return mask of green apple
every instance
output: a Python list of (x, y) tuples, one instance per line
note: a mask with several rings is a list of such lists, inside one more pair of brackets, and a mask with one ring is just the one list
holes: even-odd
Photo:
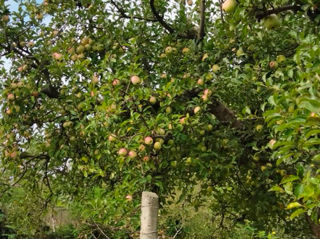
[(235, 8), (237, 4), (236, 0), (226, 0), (222, 5), (222, 10), (224, 10), (226, 12), (232, 12)]
[(277, 15), (276, 14), (272, 14), (270, 15), (264, 19), (263, 23), (265, 27), (269, 30), (280, 26), (281, 22)]
[(284, 62), (286, 59), (287, 58), (283, 55), (278, 55), (277, 58), (277, 62), (280, 63)]
[(159, 150), (160, 150), (162, 145), (161, 144), (160, 142), (155, 142), (154, 147), (154, 149)]
[(212, 71), (215, 73), (217, 73), (220, 69), (219, 65), (215, 64), (212, 66)]

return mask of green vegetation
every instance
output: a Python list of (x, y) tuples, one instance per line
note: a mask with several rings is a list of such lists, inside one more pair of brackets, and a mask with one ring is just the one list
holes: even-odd
[(40, 3), (34, 0), (19, 1), (19, 8), (15, 11), (9, 8), (8, 1), (0, 0), (0, 55), (12, 63), (0, 66), (0, 230), (2, 238), (138, 238), (141, 192), (147, 190), (158, 194), (161, 202), (159, 235), (175, 238), (320, 238), (320, 85), (320, 4), (314, 0), (229, 0), (224, 3), (213, 0), (182, 1), (178, 0), (45, 0)]

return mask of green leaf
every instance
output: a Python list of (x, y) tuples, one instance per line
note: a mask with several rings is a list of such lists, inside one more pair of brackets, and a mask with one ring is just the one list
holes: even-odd
[(290, 215), (290, 218), (291, 220), (295, 218), (301, 214), (306, 212), (306, 210), (302, 208), (300, 208), (296, 210)]
[(286, 183), (295, 181), (300, 179), (298, 176), (294, 175), (289, 175), (285, 176), (281, 181), (280, 184), (284, 184)]
[(309, 110), (310, 112), (319, 113), (320, 111), (320, 102), (318, 100), (308, 99), (303, 99), (298, 105), (299, 108), (303, 108)]
[(276, 185), (272, 187), (267, 191), (273, 191), (283, 193), (284, 192), (283, 188), (279, 187), (281, 186)]
[(311, 160), (314, 162), (320, 162), (320, 154), (318, 154), (314, 156)]
[(302, 207), (302, 205), (300, 203), (296, 202), (291, 202), (293, 203), (289, 203), (286, 208), (287, 210), (298, 207)]

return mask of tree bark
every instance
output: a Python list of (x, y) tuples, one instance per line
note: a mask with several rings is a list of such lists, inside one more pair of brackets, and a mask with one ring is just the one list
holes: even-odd
[[(309, 217), (311, 216), (306, 215), (307, 220), (310, 226), (310, 228), (312, 231), (316, 239), (320, 239), (320, 225), (312, 221), (313, 220)], [(320, 214), (320, 209), (319, 212)]]
[(157, 234), (157, 226), (158, 216), (159, 200), (158, 195), (152, 192), (143, 192), (142, 194), (141, 207), (141, 222), (140, 239), (157, 239), (158, 235)]

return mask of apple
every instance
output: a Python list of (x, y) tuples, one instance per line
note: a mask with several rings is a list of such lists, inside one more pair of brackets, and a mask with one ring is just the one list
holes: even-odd
[(202, 57), (202, 61), (205, 61), (209, 56), (206, 52)]
[(197, 84), (200, 85), (204, 85), (204, 80), (200, 78), (199, 80), (198, 78)]
[(26, 45), (27, 44), (23, 41), (19, 42), (19, 44), (21, 47), (25, 47)]
[(191, 165), (192, 163), (192, 158), (190, 157), (188, 157), (185, 162), (187, 166), (188, 165)]
[(151, 96), (149, 100), (149, 101), (151, 104), (155, 104), (157, 101), (156, 97), (152, 96)]
[(37, 97), (39, 96), (39, 92), (37, 91), (33, 91), (31, 94), (32, 96)]
[(186, 47), (182, 49), (182, 53), (185, 54), (189, 53), (190, 51), (190, 49)]
[(72, 122), (71, 121), (67, 121), (63, 123), (63, 127), (66, 128), (71, 126), (72, 124)]
[(13, 112), (12, 111), (11, 109), (7, 109), (6, 112), (7, 115), (9, 115)]
[(56, 60), (61, 60), (63, 56), (61, 53), (58, 53), (56, 52), (52, 54), (52, 57)]
[(232, 12), (235, 8), (237, 4), (236, 0), (226, 0), (222, 5), (222, 10), (224, 10), (226, 12)]
[(108, 136), (108, 141), (111, 142), (115, 141), (116, 139), (115, 135), (113, 134), (112, 134)]
[(164, 139), (160, 138), (158, 138), (157, 137), (156, 142), (160, 142), (162, 145), (164, 143)]
[(165, 48), (165, 53), (168, 54), (172, 53), (173, 49), (171, 46), (169, 46)]
[(160, 128), (157, 130), (157, 131), (159, 135), (165, 135), (165, 133), (166, 133), (164, 129)]
[(280, 20), (276, 14), (272, 14), (270, 15), (264, 19), (263, 24), (268, 30), (278, 27), (281, 25), (281, 21)]
[(86, 50), (90, 50), (91, 49), (91, 45), (89, 44), (88, 44), (84, 45), (84, 46)]
[(140, 153), (141, 152), (145, 150), (145, 146), (142, 144), (141, 144), (138, 149), (139, 149)]
[(71, 60), (74, 61), (76, 61), (78, 59), (78, 55), (76, 54), (75, 54), (71, 56)]
[(179, 120), (180, 124), (183, 124), (181, 125), (185, 124), (187, 119), (185, 118), (187, 117), (184, 117)]
[(148, 162), (150, 160), (149, 156), (144, 156), (142, 160), (145, 162)]
[(133, 85), (135, 85), (141, 83), (141, 81), (139, 77), (135, 75), (133, 76), (131, 76), (131, 81)]
[(154, 147), (154, 149), (159, 150), (161, 149), (162, 144), (159, 142), (155, 142)]
[(10, 93), (9, 95), (8, 93), (7, 99), (10, 100), (14, 100), (15, 96), (14, 98), (14, 94)]
[(114, 79), (112, 83), (113, 87), (114, 86), (120, 85), (120, 80), (118, 79)]
[(271, 139), (269, 142), (269, 145), (271, 149), (272, 149), (274, 145), (276, 142), (276, 140), (275, 139)]
[(211, 96), (212, 92), (210, 89), (205, 89), (204, 91), (204, 95)]
[(132, 195), (126, 195), (126, 200), (128, 201), (132, 201), (133, 199)]
[(10, 153), (10, 157), (12, 158), (16, 158), (17, 157), (17, 153), (18, 152), (14, 151)]
[(153, 141), (152, 137), (148, 136), (144, 139), (145, 144), (147, 145), (151, 145), (153, 142)]
[(277, 58), (277, 62), (280, 63), (284, 62), (286, 59), (287, 58), (283, 55), (278, 55)]
[(126, 156), (127, 154), (127, 150), (125, 148), (121, 148), (118, 152), (118, 155), (122, 156)]
[(136, 158), (137, 154), (136, 152), (131, 150), (131, 152), (130, 150), (128, 154), (129, 158)]
[(2, 17), (2, 21), (5, 22), (9, 22), (10, 18), (9, 15), (5, 15), (3, 16)]
[(171, 107), (167, 107), (166, 109), (166, 113), (169, 114), (172, 112), (172, 108)]
[(208, 95), (205, 94), (200, 97), (204, 100), (202, 101), (207, 101), (208, 99)]
[(52, 33), (53, 36), (57, 36), (59, 34), (59, 30), (54, 30)]
[(220, 69), (219, 65), (215, 64), (212, 66), (212, 71), (215, 73), (217, 73)]
[(18, 67), (18, 71), (21, 72), (25, 71), (27, 69), (27, 65), (23, 64), (25, 65), (21, 65), (23, 66)]
[(269, 67), (272, 69), (274, 69), (278, 67), (278, 63), (276, 61), (272, 61), (269, 63)]
[(33, 47), (35, 43), (33, 41), (29, 41), (31, 42), (28, 42), (27, 46), (29, 47)]
[(83, 59), (84, 58), (84, 54), (82, 53), (77, 55), (77, 59)]
[(85, 37), (81, 40), (81, 44), (84, 45), (85, 45), (89, 44), (90, 40), (89, 39), (91, 38)]
[(177, 161), (173, 161), (170, 163), (172, 167), (176, 167), (177, 165)]
[(38, 20), (42, 20), (43, 19), (43, 15), (40, 13), (39, 13), (34, 17)]
[(70, 47), (68, 50), (69, 55), (70, 54), (73, 54), (75, 51), (74, 47)]
[(237, 50), (236, 54), (239, 58), (241, 56), (244, 55), (244, 52), (242, 48), (241, 47)]
[(317, 116), (318, 115), (314, 112), (311, 112), (310, 115), (311, 118), (316, 118)]
[(166, 56), (165, 52), (164, 54), (163, 52), (160, 56), (160, 58), (165, 58)]
[(189, 6), (192, 6), (193, 2), (192, 0), (188, 0), (187, 3)]
[(194, 114), (197, 114), (200, 110), (201, 108), (198, 106), (197, 105), (194, 109)]
[(93, 84), (95, 84), (99, 82), (99, 78), (97, 74), (95, 72), (92, 77), (92, 80), (91, 80)]
[(207, 131), (212, 131), (213, 127), (211, 124), (208, 124), (207, 127)]
[(81, 45), (77, 47), (76, 50), (77, 53), (80, 54), (84, 52), (85, 48), (85, 47)]
[(256, 131), (260, 132), (261, 130), (262, 132), (263, 127), (264, 126), (260, 124), (256, 126)]

